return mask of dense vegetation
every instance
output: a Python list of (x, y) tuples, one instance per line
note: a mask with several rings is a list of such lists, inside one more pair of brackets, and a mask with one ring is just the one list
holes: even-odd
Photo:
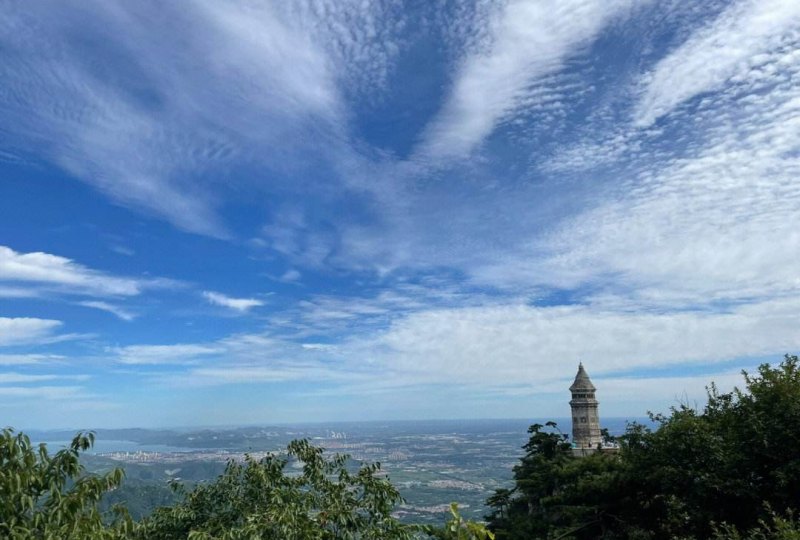
[(652, 415), (657, 430), (633, 423), (619, 440), (619, 452), (596, 453), (584, 458), (573, 457), (570, 445), (554, 424), (530, 426), (531, 436), (520, 464), (514, 468), (514, 489), (498, 490), (490, 500), (489, 528), (496, 532), (498, 540), (546, 539), (655, 539), (762, 538), (800, 539), (800, 525), (794, 512), (800, 509), (800, 373), (797, 356), (787, 356), (776, 369), (763, 364), (756, 375), (744, 374), (746, 389), (721, 394), (713, 384), (708, 390), (708, 402), (701, 411), (685, 405), (671, 410), (670, 415)]
[[(634, 423), (618, 440), (619, 450), (574, 458), (568, 439), (553, 423), (531, 426), (524, 456), (514, 470), (515, 483), (512, 489), (498, 490), (488, 502), (493, 511), (487, 518), (498, 540), (547, 539), (665, 539), (800, 540), (800, 524), (795, 513), (800, 507), (800, 368), (797, 357), (787, 356), (776, 369), (763, 364), (754, 376), (745, 373), (745, 389), (722, 394), (712, 385), (702, 411), (683, 405), (664, 415), (654, 415), (656, 430)], [(436, 538), (443, 540), (475, 540), (495, 538), (483, 525), (463, 521), (454, 505), (451, 519), (441, 528), (404, 525), (391, 515), (401, 496), (375, 463), (356, 467), (344, 456), (325, 457), (322, 451), (303, 440), (291, 442), (285, 454), (230, 463), (216, 480), (186, 489), (178, 485), (172, 498), (150, 515), (135, 521), (123, 505), (107, 510), (101, 501), (120, 496), (124, 475), (119, 468), (100, 475), (87, 474), (80, 463), (80, 453), (93, 445), (93, 434), (77, 434), (69, 448), (51, 455), (43, 444), (33, 448), (27, 436), (4, 429), (0, 441), (0, 537), (15, 539), (389, 539)]]
[[(34, 448), (26, 435), (4, 429), (0, 441), (0, 538), (20, 539), (85, 540), (89, 539), (172, 540), (296, 539), (345, 540), (436, 538), (443, 540), (489, 540), (494, 537), (481, 525), (463, 520), (453, 505), (451, 519), (441, 528), (403, 525), (390, 514), (401, 499), (395, 487), (382, 475), (378, 464), (363, 465), (354, 469), (343, 454), (325, 458), (322, 450), (302, 440), (292, 442), (283, 456), (271, 455), (259, 460), (248, 458), (243, 464), (231, 461), (215, 481), (186, 490), (176, 484), (177, 502), (160, 508), (146, 518), (134, 522), (124, 505), (104, 513), (101, 500), (121, 487), (124, 475), (120, 468), (99, 476), (88, 474), (80, 463), (80, 452), (90, 448), (94, 441), (93, 434), (77, 434), (69, 448), (50, 456), (44, 444)], [(286, 472), (289, 465), (298, 469), (298, 473)]]

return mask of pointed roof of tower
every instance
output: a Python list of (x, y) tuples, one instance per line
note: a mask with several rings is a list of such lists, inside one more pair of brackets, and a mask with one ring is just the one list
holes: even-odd
[(572, 393), (573, 392), (581, 390), (594, 391), (596, 390), (584, 368), (582, 362), (579, 365), (577, 374), (573, 383), (569, 389)]

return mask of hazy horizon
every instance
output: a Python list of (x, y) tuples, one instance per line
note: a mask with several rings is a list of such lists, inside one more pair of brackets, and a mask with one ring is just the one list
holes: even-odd
[[(114, 431), (137, 430), (187, 432), (199, 430), (232, 430), (277, 427), (283, 428), (292, 427), (325, 427), (353, 425), (385, 425), (389, 426), (408, 425), (422, 426), (421, 425), (469, 423), (515, 422), (526, 424), (526, 428), (535, 423), (556, 422), (560, 428), (571, 425), (571, 417), (533, 418), (512, 417), (508, 418), (498, 417), (496, 418), (447, 418), (425, 419), (365, 420), (334, 419), (327, 421), (285, 422), (273, 422), (249, 424), (212, 425), (200, 424), (194, 425), (154, 426), (134, 425), (118, 427), (97, 426), (77, 427), (55, 427), (45, 428), (34, 426), (11, 427), (26, 434), (65, 433), (90, 430), (99, 432), (104, 431)], [(632, 416), (601, 417), (601, 427), (605, 427), (604, 421), (616, 424), (623, 422), (643, 422), (649, 420), (646, 415), (636, 417)]]

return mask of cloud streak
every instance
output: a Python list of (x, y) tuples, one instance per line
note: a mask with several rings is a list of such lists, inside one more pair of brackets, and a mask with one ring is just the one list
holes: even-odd
[(109, 351), (117, 361), (123, 364), (142, 365), (177, 364), (194, 363), (200, 358), (219, 353), (219, 348), (206, 345), (178, 344), (176, 345), (134, 345), (109, 349)]
[(680, 105), (701, 94), (718, 90), (728, 83), (740, 83), (747, 72), (758, 68), (766, 60), (763, 55), (792, 46), (797, 39), (797, 30), (800, 25), (800, 6), (795, 2), (780, 0), (744, 0), (734, 3), (710, 24), (693, 34), (686, 42), (660, 61), (644, 80), (644, 90), (634, 112), (634, 123), (641, 127), (647, 127)]
[(118, 306), (102, 301), (84, 301), (79, 303), (79, 305), (107, 312), (112, 314), (125, 321), (131, 321), (135, 319), (136, 315)]
[(0, 386), (0, 398), (12, 398), (16, 400), (44, 399), (47, 400), (69, 400), (82, 397), (85, 392), (84, 387), (78, 386)]
[(535, 2), (513, 1), (508, 3), (492, 18), (487, 42), (464, 60), (456, 73), (452, 89), (441, 112), (427, 129), (420, 145), (419, 156), (423, 158), (453, 158), (467, 154), (488, 137), (502, 120), (515, 114), (520, 107), (529, 106), (537, 96), (530, 88), (537, 79), (560, 71), (569, 57), (591, 43), (609, 22), (629, 8), (630, 2), (619, 0), (604, 2), (589, 0)]
[(253, 308), (265, 305), (263, 301), (253, 298), (236, 298), (225, 295), (221, 293), (210, 291), (205, 291), (201, 294), (208, 302), (214, 305), (224, 307), (242, 313), (247, 312)]
[(51, 374), (32, 374), (12, 372), (8, 372), (4, 373), (0, 373), (0, 384), (27, 383), (58, 380), (87, 380), (91, 377), (88, 375), (73, 375)]
[(67, 358), (61, 355), (43, 354), (34, 354), (28, 353), (26, 354), (0, 354), (0, 366), (11, 366), (45, 364), (55, 364), (64, 362)]
[[(58, 292), (63, 294), (106, 297), (127, 297), (139, 295), (145, 290), (176, 286), (177, 282), (165, 279), (142, 279), (114, 276), (82, 265), (67, 257), (41, 252), (20, 253), (6, 246), (0, 246), (0, 284), (5, 282), (15, 284), (6, 295), (12, 297), (39, 296), (37, 289), (44, 288), (50, 292)], [(108, 307), (110, 304), (103, 302), (92, 302), (87, 306), (102, 309), (101, 305)]]
[(60, 285), (72, 288), (77, 291), (90, 294), (128, 296), (140, 294), (143, 283), (133, 279), (117, 278), (85, 267), (67, 258), (42, 252), (20, 253), (6, 246), (0, 246), (0, 281), (39, 283)]

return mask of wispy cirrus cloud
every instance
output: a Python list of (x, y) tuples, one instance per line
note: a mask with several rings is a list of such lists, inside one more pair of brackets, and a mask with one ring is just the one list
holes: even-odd
[(142, 365), (177, 364), (187, 364), (196, 363), (198, 359), (219, 353), (221, 349), (212, 345), (200, 344), (171, 344), (167, 345), (134, 345), (110, 348), (107, 352), (112, 355), (115, 360), (123, 364)]
[[(47, 142), (47, 157), (80, 179), (96, 187), (117, 202), (160, 217), (187, 231), (223, 237), (229, 232), (216, 211), (222, 202), (212, 188), (214, 175), (235, 156), (246, 162), (261, 154), (257, 148), (276, 145), (291, 132), (302, 138), (303, 118), (315, 118), (317, 127), (337, 116), (337, 89), (324, 53), (314, 43), (309, 34), (290, 21), (272, 4), (193, 2), (178, 9), (144, 2), (135, 6), (92, 2), (74, 10), (52, 3), (35, 6), (12, 5), (0, 18), (6, 59), (0, 72), (0, 81), (9, 91), (2, 100), (4, 124), (12, 128), (19, 148), (39, 154)], [(153, 20), (172, 20), (168, 31)], [(85, 61), (91, 49), (92, 62)]]
[(72, 399), (85, 396), (85, 388), (81, 386), (59, 386), (46, 385), (42, 386), (0, 386), (0, 398), (12, 398), (16, 400), (29, 399), (62, 400)]
[(111, 313), (124, 321), (131, 321), (137, 318), (135, 314), (125, 309), (113, 304), (103, 301), (84, 301), (79, 303), (79, 305)]
[(64, 355), (46, 354), (24, 353), (26, 354), (0, 354), (0, 366), (13, 366), (62, 363), (67, 359)]
[[(302, 170), (304, 157), (313, 153), (323, 160), (345, 147), (348, 113), (342, 98), (372, 99), (386, 80), (399, 46), (395, 30), (402, 25), (401, 10), (392, 2), (296, 2), (290, 3), (238, 1), (224, 4), (200, 0), (177, 7), (145, 2), (134, 6), (118, 2), (90, 2), (77, 10), (52, 2), (34, 6), (13, 4), (0, 17), (6, 61), (0, 70), (0, 83), (10, 91), (1, 98), (3, 121), (16, 140), (14, 151), (44, 157), (123, 205), (166, 220), (185, 231), (226, 238), (233, 234), (221, 215), (227, 200), (217, 181), (234, 166), (262, 171), (255, 179), (242, 174), (231, 180), (240, 189), (258, 195), (292, 185), (274, 171)], [(171, 20), (168, 28), (153, 20)]]
[(203, 291), (202, 296), (210, 303), (214, 305), (224, 307), (242, 313), (249, 311), (250, 309), (264, 305), (264, 301), (254, 298), (238, 298), (232, 297), (213, 291)]
[(213, 386), (243, 383), (257, 383), (304, 380), (343, 380), (356, 374), (339, 368), (332, 362), (320, 356), (321, 348), (309, 348), (300, 343), (287, 340), (265, 333), (235, 334), (213, 341), (198, 343), (180, 343), (164, 345), (133, 345), (109, 350), (116, 361), (123, 364), (156, 365), (164, 367), (157, 373), (143, 373), (142, 376), (151, 378), (157, 382), (185, 386)]
[(0, 373), (0, 384), (29, 383), (59, 380), (75, 380), (79, 381), (88, 380), (91, 376), (84, 374), (69, 375), (61, 374), (35, 374), (12, 372), (7, 372), (3, 373)]
[(39, 296), (40, 292), (29, 288), (21, 287), (14, 287), (2, 286), (0, 289), (0, 298), (14, 298), (18, 299), (31, 298), (35, 298)]
[(421, 158), (451, 158), (467, 154), (491, 134), (500, 121), (535, 103), (542, 96), (540, 88), (530, 91), (537, 79), (560, 71), (570, 57), (597, 38), (607, 24), (631, 8), (632, 3), (624, 0), (605, 2), (590, 0), (534, 2), (512, 1), (498, 8), (488, 22), (489, 32), (484, 38), (486, 43), (475, 48), (474, 52), (463, 59), (455, 74), (452, 90), (439, 114), (428, 127), (422, 139), (418, 153)]

